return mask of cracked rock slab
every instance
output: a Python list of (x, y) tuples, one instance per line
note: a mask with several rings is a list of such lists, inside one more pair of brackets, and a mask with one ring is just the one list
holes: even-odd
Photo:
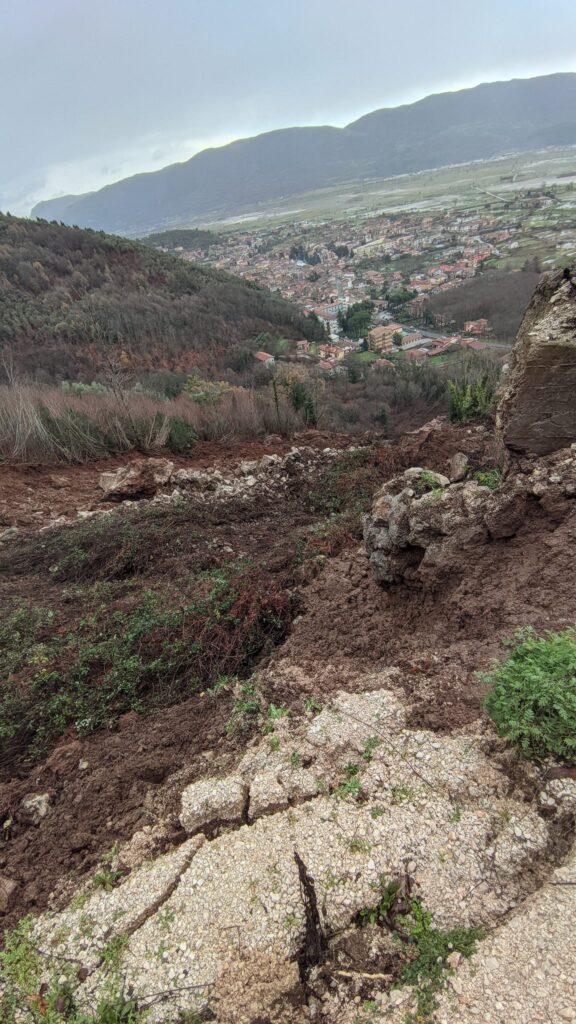
[(567, 864), (555, 872), (547, 885), (530, 899), (492, 936), (480, 945), (475, 956), (459, 970), (458, 998), (448, 993), (442, 995), (437, 1017), (439, 1024), (471, 1024), (476, 1021), (492, 1024), (560, 1024), (576, 1020), (576, 951), (574, 945), (574, 922), (576, 915), (576, 851)]
[(44, 950), (58, 950), (58, 956), (71, 958), (92, 969), (99, 963), (103, 947), (113, 936), (132, 934), (149, 918), (155, 915), (172, 893), (180, 878), (205, 840), (201, 837), (194, 837), (171, 852), (163, 855), (134, 872), (120, 885), (110, 891), (98, 888), (81, 892), (66, 911), (58, 914), (44, 914), (35, 926), (34, 933), (39, 947)]
[(182, 794), (180, 820), (183, 827), (189, 834), (205, 829), (211, 829), (218, 825), (239, 823), (243, 820), (248, 792), (248, 788), (240, 776), (230, 776), (222, 779), (211, 778), (196, 782), (187, 787)]
[[(313, 720), (284, 724), (280, 749), (271, 751), (267, 738), (243, 756), (241, 774), (194, 784), (182, 794), (193, 829), (224, 813), (237, 813), (249, 787), (274, 779), (286, 798), (287, 779), (299, 780), (303, 802), (262, 816), (207, 840), (200, 835), (175, 852), (134, 873), (114, 891), (93, 896), (82, 910), (97, 922), (90, 941), (85, 940), (77, 910), (40, 919), (38, 931), (56, 955), (73, 947), (87, 957), (114, 933), (128, 936), (121, 970), (141, 1000), (157, 992), (171, 993), (167, 1003), (153, 1005), (149, 1021), (173, 1021), (179, 1010), (201, 1009), (210, 1004), (231, 962), (245, 962), (273, 951), (278, 963), (289, 962), (298, 954), (305, 936), (306, 920), (295, 856), (297, 851), (314, 883), (321, 919), (332, 936), (348, 928), (358, 912), (374, 904), (381, 882), (409, 871), (419, 898), (439, 928), (481, 923), (493, 925), (537, 885), (535, 869), (547, 861), (550, 837), (547, 824), (532, 807), (507, 795), (509, 778), (483, 752), (484, 737), (469, 733), (447, 737), (407, 728), (403, 706), (391, 692), (380, 690), (340, 694)], [(106, 985), (106, 973), (93, 955), (89, 991), (94, 998)], [(341, 786), (354, 765), (359, 788), (356, 794)], [(320, 795), (306, 795), (321, 775), (325, 791)], [(306, 761), (306, 768), (294, 764), (293, 754)]]

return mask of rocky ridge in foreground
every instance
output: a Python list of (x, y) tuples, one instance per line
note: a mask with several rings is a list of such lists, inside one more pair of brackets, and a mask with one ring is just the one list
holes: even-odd
[[(121, 950), (121, 974), (153, 1021), (174, 1021), (178, 1010), (213, 1008), (221, 1021), (252, 1021), (263, 1012), (272, 1020), (309, 1020), (311, 1005), (318, 1020), (346, 1021), (358, 985), (364, 990), (367, 981), (341, 949), (358, 913), (374, 903), (381, 878), (408, 878), (438, 927), (494, 926), (526, 897), (553, 868), (568, 816), (576, 810), (576, 781), (549, 782), (527, 805), (525, 793), (536, 781), (536, 773), (524, 765), (515, 784), (501, 746), (483, 726), (445, 737), (406, 728), (404, 707), (393, 691), (395, 671), (366, 680), (366, 693), (340, 693), (327, 708), (295, 724), (285, 719), (273, 734), (279, 748), (265, 737), (246, 753), (231, 776), (193, 784), (183, 791), (180, 822), (188, 836), (173, 852), (138, 866), (146, 851), (146, 831), (118, 852), (109, 867), (123, 880), (108, 892), (90, 885), (79, 893), (67, 911), (42, 916), (32, 927), (31, 942), (44, 950), (40, 984), (56, 969), (83, 980), (76, 993), (80, 1005), (95, 1006), (111, 981), (110, 948)], [(328, 965), (311, 983), (306, 999), (296, 967), (306, 932), (306, 902), (300, 885), (295, 853), (301, 858), (312, 881), (324, 931), (329, 938)], [(388, 979), (373, 978), (371, 994), (380, 1008), (411, 1007), (411, 992), (394, 985), (394, 962)], [(272, 960), (275, 965), (271, 1007), (260, 989), (260, 959)], [(238, 1004), (225, 994), (233, 964), (242, 996)], [(280, 1004), (289, 998), (296, 1001), (295, 1017), (286, 1016)], [(559, 992), (558, 1013), (567, 1003)]]

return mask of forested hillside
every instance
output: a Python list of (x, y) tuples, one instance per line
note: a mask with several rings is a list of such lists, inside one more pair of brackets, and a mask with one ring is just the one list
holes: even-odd
[(253, 284), (222, 272), (200, 267), (121, 238), (46, 221), (30, 221), (0, 214), (0, 355), (5, 374), (9, 367), (41, 381), (63, 379), (90, 380), (110, 363), (144, 371), (161, 369), (215, 371), (230, 347), (266, 331), (274, 336), (318, 338), (324, 334), (319, 322), (304, 315), (290, 303)]
[(466, 321), (484, 317), (488, 319), (496, 337), (503, 340), (513, 340), (519, 327), (524, 312), (539, 281), (540, 271), (530, 264), (521, 271), (490, 271), (479, 275), (456, 288), (433, 295), (430, 299), (429, 308), (432, 313), (446, 318), (447, 326), (462, 330)]
[(208, 250), (213, 244), (221, 244), (225, 236), (208, 230), (196, 229), (176, 229), (151, 234), (137, 240), (148, 246), (164, 248), (168, 250), (175, 250), (181, 247), (190, 251), (197, 249)]

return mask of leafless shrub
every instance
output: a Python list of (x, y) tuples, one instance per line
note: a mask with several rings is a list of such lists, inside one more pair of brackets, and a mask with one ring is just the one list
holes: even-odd
[(56, 388), (40, 388), (27, 384), (0, 385), (0, 459), (6, 462), (47, 464), (83, 462), (126, 451), (155, 452), (166, 447), (176, 450), (186, 450), (197, 440), (223, 440), (237, 438), (254, 438), (273, 432), (289, 436), (302, 425), (302, 420), (283, 395), (275, 397), (271, 390), (253, 391), (234, 389), (215, 402), (199, 403), (184, 394), (170, 401), (134, 391), (101, 393), (86, 391), (79, 394)]

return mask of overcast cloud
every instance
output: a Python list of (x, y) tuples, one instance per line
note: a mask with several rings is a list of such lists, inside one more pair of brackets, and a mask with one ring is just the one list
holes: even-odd
[(371, 110), (414, 100), (430, 93), (491, 81), (576, 69), (576, 4), (571, 0), (487, 0), (473, 4), (464, 0), (416, 0), (400, 5), (397, 0), (0, 0), (0, 97), (0, 209), (26, 214), (35, 201), (68, 193), (88, 191), (131, 174), (186, 159), (201, 149), (281, 126), (326, 123), (342, 125)]

